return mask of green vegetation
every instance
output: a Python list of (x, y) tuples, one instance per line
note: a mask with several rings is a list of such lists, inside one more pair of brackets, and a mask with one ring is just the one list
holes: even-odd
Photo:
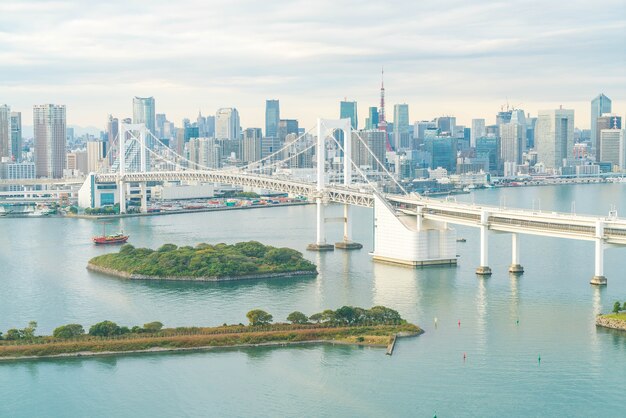
[(603, 317), (611, 319), (615, 319), (619, 320), (626, 321), (626, 312), (621, 312), (623, 313), (616, 313), (604, 315), (602, 315)]
[(102, 255), (91, 259), (89, 264), (131, 274), (136, 274), (155, 277), (190, 277), (194, 278), (211, 277), (232, 277), (269, 274), (273, 273), (306, 272), (316, 275), (316, 266), (304, 258), (300, 252), (287, 248), (278, 248), (267, 246), (255, 241), (250, 241), (229, 245), (221, 243), (216, 245), (198, 244), (195, 248), (190, 246), (178, 247), (173, 244), (165, 244), (157, 250), (142, 248), (136, 248), (129, 244), (123, 245), (118, 252)]
[(269, 343), (281, 343), (315, 341), (330, 341), (354, 344), (386, 345), (394, 334), (402, 332), (412, 335), (417, 335), (422, 332), (420, 328), (403, 320), (396, 311), (380, 306), (368, 310), (360, 308), (343, 306), (335, 311), (326, 310), (319, 323), (311, 324), (306, 315), (297, 311), (291, 313), (288, 317), (291, 324), (283, 323), (272, 324), (273, 315), (258, 309), (250, 311), (247, 315), (251, 325), (225, 325), (211, 328), (193, 327), (163, 328), (163, 324), (157, 321), (130, 328), (111, 321), (103, 321), (91, 326), (87, 335), (81, 324), (66, 324), (55, 329), (52, 336), (35, 336), (36, 323), (32, 322), (22, 330), (10, 329), (4, 337), (0, 334), (0, 357), (46, 356), (75, 353), (122, 352), (159, 348), (170, 349), (217, 347)]

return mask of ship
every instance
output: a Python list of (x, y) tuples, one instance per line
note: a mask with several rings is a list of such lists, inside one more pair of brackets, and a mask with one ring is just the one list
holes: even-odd
[(93, 242), (97, 245), (115, 244), (119, 244), (126, 243), (130, 237), (121, 233), (121, 232), (113, 235), (108, 235), (96, 236), (92, 237)]
[(103, 224), (103, 234), (100, 236), (96, 236), (92, 237), (92, 241), (97, 245), (118, 244), (122, 244), (127, 242), (129, 238), (129, 235), (125, 235), (123, 232), (119, 232), (113, 235), (106, 235), (106, 224)]

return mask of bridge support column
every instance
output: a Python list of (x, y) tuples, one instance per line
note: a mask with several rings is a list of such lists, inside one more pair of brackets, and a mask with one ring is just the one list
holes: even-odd
[(118, 183), (119, 193), (119, 202), (120, 214), (126, 213), (126, 186), (125, 182), (120, 180)]
[(594, 275), (590, 283), (594, 285), (607, 285), (607, 280), (604, 274), (604, 223), (601, 221), (597, 221), (596, 224), (595, 251), (595, 270)]
[(141, 208), (140, 206), (141, 213), (147, 213), (148, 210), (147, 205), (147, 185), (145, 182), (141, 182), (143, 183), (140, 183), (141, 203)]
[(316, 198), (316, 242), (307, 246), (307, 250), (314, 251), (330, 251), (334, 250), (334, 246), (326, 243), (325, 230), (325, 225), (324, 206), (322, 198)]
[(351, 209), (350, 205), (346, 204), (344, 206), (344, 229), (343, 240), (335, 243), (335, 248), (349, 250), (360, 249), (363, 247), (362, 244), (358, 243), (352, 241), (352, 228)]
[(480, 265), (476, 270), (476, 274), (485, 276), (492, 274), (492, 270), (488, 265), (488, 223), (489, 213), (484, 210), (481, 214), (480, 239)]
[(523, 274), (524, 270), (520, 263), (520, 252), (519, 237), (517, 233), (512, 233), (512, 262), (509, 268), (509, 273), (518, 274)]

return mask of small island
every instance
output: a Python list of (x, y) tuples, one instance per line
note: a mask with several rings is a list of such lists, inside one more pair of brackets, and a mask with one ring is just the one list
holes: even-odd
[(118, 252), (94, 257), (88, 262), (87, 269), (113, 276), (136, 280), (173, 280), (196, 281), (219, 281), (286, 277), (297, 276), (313, 276), (318, 275), (316, 265), (305, 259), (300, 252), (289, 248), (277, 248), (253, 241), (230, 245), (222, 243), (214, 245), (203, 243), (194, 247), (188, 246), (178, 247), (173, 244), (165, 244), (156, 250), (135, 247), (129, 244), (123, 245)]
[(239, 347), (325, 343), (385, 347), (392, 346), (398, 337), (416, 336), (424, 332), (419, 327), (404, 320), (397, 311), (383, 306), (376, 306), (370, 309), (348, 306), (344, 306), (336, 310), (328, 310), (308, 316), (298, 310), (289, 314), (285, 323), (273, 323), (273, 315), (259, 309), (252, 310), (247, 313), (248, 325), (239, 324), (214, 327), (187, 327), (165, 328), (161, 322), (156, 321), (133, 327), (121, 326), (111, 321), (103, 321), (93, 325), (86, 332), (81, 324), (68, 324), (57, 327), (50, 336), (35, 336), (37, 323), (32, 321), (23, 329), (10, 329), (4, 335), (0, 332), (0, 360), (19, 360), (58, 357), (69, 357), (175, 351), (206, 350), (221, 347)]
[(614, 304), (612, 314), (598, 315), (596, 319), (596, 325), (602, 327), (626, 331), (626, 301), (622, 304), (617, 300)]

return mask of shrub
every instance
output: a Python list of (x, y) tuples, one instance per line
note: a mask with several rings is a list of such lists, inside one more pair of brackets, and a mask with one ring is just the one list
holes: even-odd
[(143, 325), (143, 329), (148, 332), (155, 332), (159, 331), (163, 328), (163, 324), (162, 323), (158, 321), (154, 321), (154, 322), (147, 323)]
[(89, 330), (89, 335), (96, 336), (107, 337), (111, 336), (120, 335), (122, 331), (120, 327), (115, 323), (111, 321), (106, 320), (96, 324), (92, 325)]
[(84, 334), (85, 331), (82, 325), (78, 324), (68, 324), (66, 325), (60, 326), (54, 329), (53, 336), (56, 338), (66, 339), (75, 338)]

